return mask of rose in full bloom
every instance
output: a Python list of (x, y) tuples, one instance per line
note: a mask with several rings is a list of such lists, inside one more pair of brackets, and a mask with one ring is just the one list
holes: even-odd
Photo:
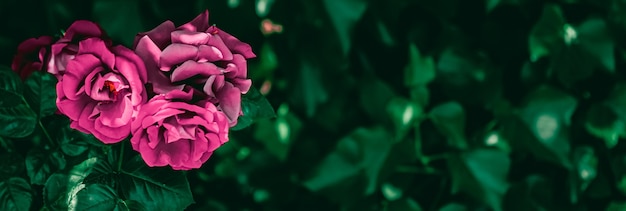
[(221, 112), (210, 102), (190, 103), (193, 95), (193, 90), (187, 91), (174, 90), (166, 94), (157, 95), (141, 107), (136, 119), (132, 124), (132, 136), (131, 141), (133, 149), (139, 152), (148, 166), (170, 166), (176, 170), (186, 170), (200, 168), (203, 163), (207, 161), (214, 151), (228, 140), (229, 125), (226, 116)]
[(234, 126), (241, 113), (241, 95), (246, 93), (251, 85), (251, 80), (247, 78), (247, 59), (255, 57), (249, 45), (240, 41), (233, 36), (214, 26), (210, 26), (208, 22), (208, 11), (205, 11), (190, 22), (176, 28), (171, 21), (166, 21), (152, 30), (137, 35), (135, 41), (135, 51), (145, 62), (151, 84), (155, 93), (160, 94), (167, 93), (172, 90), (181, 90), (187, 86), (202, 92), (208, 100), (217, 105), (217, 108), (225, 113), (229, 121), (230, 126)]
[(88, 38), (100, 38), (109, 47), (112, 45), (110, 40), (100, 26), (93, 22), (85, 20), (79, 20), (70, 25), (62, 37), (51, 46), (51, 52), (50, 59), (47, 65), (47, 71), (57, 77), (57, 79), (61, 80), (66, 68), (68, 62), (75, 57), (78, 52), (79, 44), (80, 41)]
[(17, 52), (13, 59), (11, 67), (22, 79), (26, 79), (32, 72), (36, 71), (40, 71), (44, 70), (45, 66), (46, 58), (49, 52), (48, 48), (49, 48), (53, 41), (53, 38), (49, 36), (42, 36), (37, 38), (31, 38), (26, 40), (19, 45)]
[(147, 80), (145, 66), (139, 57), (131, 50), (121, 45), (110, 47), (101, 39), (95, 37), (79, 41), (73, 58), (67, 61), (64, 73), (56, 86), (57, 96), (57, 106), (60, 112), (68, 116), (71, 121), (71, 127), (86, 133), (92, 134), (105, 144), (116, 143), (127, 137), (130, 133), (130, 123), (141, 105), (148, 100), (144, 91), (144, 84)]

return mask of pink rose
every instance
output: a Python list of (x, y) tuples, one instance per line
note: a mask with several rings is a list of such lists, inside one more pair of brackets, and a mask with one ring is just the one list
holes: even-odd
[(75, 53), (65, 66), (64, 74), (57, 84), (57, 106), (60, 112), (68, 116), (71, 121), (71, 127), (86, 133), (92, 134), (104, 143), (110, 144), (118, 142), (130, 135), (130, 124), (138, 109), (147, 99), (144, 88), (147, 78), (145, 67), (140, 58), (131, 50), (120, 45), (113, 47), (108, 47), (106, 43), (99, 38), (89, 38), (78, 42)]
[(11, 67), (23, 80), (27, 78), (32, 72), (37, 71), (42, 71), (45, 63), (48, 52), (48, 48), (52, 43), (52, 37), (48, 36), (42, 36), (38, 38), (32, 38), (28, 39), (21, 43), (18, 47), (17, 53), (13, 59)]
[(68, 61), (74, 58), (78, 51), (78, 45), (80, 41), (89, 38), (101, 38), (107, 46), (111, 46), (111, 42), (99, 25), (90, 21), (82, 20), (78, 20), (73, 23), (66, 31), (62, 37), (51, 46), (51, 55), (50, 60), (47, 65), (47, 71), (56, 76), (60, 80), (65, 72)]
[(160, 94), (167, 93), (172, 90), (182, 90), (185, 86), (201, 91), (209, 101), (217, 105), (217, 108), (225, 113), (229, 121), (229, 126), (234, 126), (241, 113), (241, 94), (246, 94), (251, 85), (251, 80), (247, 78), (247, 59), (255, 57), (249, 45), (240, 41), (233, 36), (213, 26), (209, 26), (208, 19), (208, 11), (205, 11), (190, 22), (176, 28), (171, 21), (166, 21), (152, 30), (137, 35), (135, 41), (135, 52), (145, 61), (149, 77), (149, 81), (152, 85), (155, 93)]
[(141, 108), (136, 119), (132, 124), (132, 135), (131, 142), (133, 149), (139, 152), (149, 167), (170, 165), (174, 170), (186, 170), (200, 168), (203, 163), (207, 161), (214, 151), (228, 140), (229, 125), (225, 115), (221, 112), (211, 103), (206, 101), (193, 104), (189, 103), (192, 99), (192, 89), (189, 92), (174, 90), (168, 93), (155, 96)]

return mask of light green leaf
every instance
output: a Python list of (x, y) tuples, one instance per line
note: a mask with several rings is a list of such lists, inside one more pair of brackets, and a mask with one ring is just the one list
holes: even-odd
[(441, 104), (433, 108), (429, 113), (430, 118), (441, 134), (443, 134), (447, 139), (449, 145), (456, 148), (461, 149), (465, 149), (468, 147), (465, 136), (465, 129), (466, 119), (465, 112), (463, 108), (459, 103), (455, 102), (446, 102), (448, 103)]
[(550, 55), (557, 49), (564, 45), (564, 41), (566, 22), (561, 10), (560, 7), (554, 4), (545, 4), (541, 17), (532, 29), (529, 38), (529, 44), (530, 58), (533, 62), (538, 60), (542, 57)]
[(367, 179), (367, 186), (364, 194), (372, 194), (376, 189), (379, 171), (385, 161), (393, 143), (389, 136), (383, 128), (373, 128), (369, 129), (363, 128), (359, 128), (354, 131), (348, 136), (340, 140), (334, 151), (330, 154), (317, 166), (314, 174), (303, 183), (305, 187), (312, 191), (318, 191), (340, 183), (346, 180), (354, 177), (358, 174), (363, 173)]
[(461, 191), (472, 196), (488, 205), (495, 211), (502, 211), (501, 201), (509, 186), (506, 178), (511, 164), (508, 154), (499, 150), (481, 149), (474, 150), (453, 155), (448, 159), (448, 163), (452, 176), (452, 189), (454, 193)]
[(396, 135), (400, 138), (404, 137), (408, 132), (416, 118), (419, 118), (423, 113), (422, 107), (404, 98), (398, 97), (394, 97), (388, 104), (386, 110), (391, 120), (395, 127), (396, 131)]
[(502, 123), (502, 135), (508, 140), (514, 150), (528, 151), (538, 158), (568, 168), (572, 167), (569, 157), (570, 148), (568, 131), (572, 115), (577, 105), (577, 100), (568, 94), (549, 86), (541, 86), (530, 93), (518, 114), (508, 118), (504, 118)]
[(76, 194), (85, 187), (84, 180), (91, 174), (95, 164), (100, 160), (94, 157), (95, 158), (90, 158), (71, 168), (71, 169), (67, 174), (63, 173), (56, 173), (49, 177), (44, 186), (43, 194), (45, 207), (51, 210), (66, 210), (70, 207), (75, 207), (77, 203), (77, 199)]
[(404, 71), (404, 82), (406, 86), (410, 87), (427, 84), (435, 78), (435, 64), (433, 58), (429, 56), (423, 56), (415, 44), (411, 43), (408, 47), (408, 63)]
[(29, 211), (31, 204), (33, 200), (31, 192), (32, 191), (30, 185), (24, 179), (17, 177), (13, 177), (1, 182), (0, 183), (0, 210), (7, 211)]

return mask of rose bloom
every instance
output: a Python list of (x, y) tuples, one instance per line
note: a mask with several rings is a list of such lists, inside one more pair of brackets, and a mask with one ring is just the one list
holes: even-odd
[(75, 57), (78, 52), (79, 44), (80, 41), (88, 38), (93, 38), (93, 37), (102, 39), (107, 46), (111, 47), (111, 41), (100, 27), (98, 24), (85, 20), (79, 20), (70, 25), (62, 37), (51, 46), (51, 51), (50, 60), (47, 64), (47, 71), (57, 77), (57, 79), (61, 80), (66, 68), (68, 62)]
[(42, 36), (37, 38), (31, 38), (24, 41), (18, 46), (17, 52), (13, 59), (11, 67), (23, 80), (27, 78), (32, 72), (37, 71), (42, 71), (45, 67), (46, 58), (49, 52), (48, 48), (49, 48), (53, 41), (51, 36)]
[(130, 135), (130, 124), (138, 109), (147, 99), (144, 89), (144, 84), (147, 80), (146, 70), (142, 61), (132, 50), (120, 45), (109, 48), (105, 42), (98, 38), (89, 38), (78, 42), (76, 52), (66, 64), (64, 73), (56, 86), (57, 96), (57, 106), (60, 112), (68, 116), (71, 121), (71, 127), (86, 133), (92, 134), (104, 143), (109, 144), (118, 142)]
[(171, 21), (166, 21), (152, 30), (137, 35), (135, 41), (135, 51), (145, 62), (151, 84), (155, 93), (160, 94), (167, 93), (172, 90), (181, 90), (186, 87), (190, 87), (199, 91), (205, 95), (206, 99), (217, 105), (218, 109), (225, 113), (231, 126), (235, 125), (238, 117), (242, 115), (241, 108), (241, 95), (247, 93), (251, 85), (251, 80), (247, 78), (247, 59), (255, 57), (249, 45), (240, 41), (233, 36), (213, 26), (209, 26), (207, 10), (189, 22), (176, 28)]
[(176, 170), (189, 170), (201, 167), (218, 147), (228, 141), (228, 133), (229, 127), (227, 117), (211, 103), (207, 101), (192, 104), (193, 89), (188, 92), (178, 90), (174, 90), (166, 94), (161, 94), (154, 97), (143, 106), (142, 106), (136, 119), (132, 124), (132, 136), (131, 141), (133, 149), (139, 152), (148, 166), (170, 166)]

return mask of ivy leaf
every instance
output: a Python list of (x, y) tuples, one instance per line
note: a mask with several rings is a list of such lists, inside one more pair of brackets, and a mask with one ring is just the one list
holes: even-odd
[(449, 169), (452, 175), (452, 188), (455, 193), (461, 191), (476, 197), (488, 205), (494, 210), (501, 211), (502, 209), (501, 201), (509, 186), (506, 179), (511, 163), (507, 153), (499, 150), (483, 149), (479, 149), (452, 155), (448, 160)]
[(261, 141), (269, 152), (277, 157), (280, 161), (285, 161), (289, 152), (292, 142), (297, 136), (302, 128), (302, 122), (297, 116), (290, 112), (287, 104), (283, 104), (278, 108), (277, 117), (276, 119), (261, 121), (255, 129), (254, 135), (255, 139)]
[(62, 153), (58, 151), (41, 150), (37, 149), (33, 149), (28, 152), (26, 159), (26, 168), (28, 176), (32, 184), (44, 185), (49, 176), (59, 170), (64, 168), (66, 164), (66, 161)]
[(125, 162), (120, 172), (120, 180), (121, 194), (127, 199), (142, 202), (147, 210), (182, 210), (194, 202), (193, 198), (187, 178), (183, 171), (173, 171), (167, 168), (157, 168), (147, 166), (140, 156), (137, 156)]
[(344, 55), (348, 53), (352, 43), (350, 39), (352, 30), (354, 26), (364, 13), (368, 5), (368, 1), (364, 0), (345, 0), (341, 1), (329, 0), (324, 0), (323, 2), (325, 6), (331, 21), (336, 31), (339, 38), (341, 44), (341, 48)]
[(524, 151), (530, 152), (538, 158), (568, 168), (572, 167), (569, 157), (570, 148), (568, 134), (569, 127), (573, 113), (577, 105), (577, 100), (568, 94), (549, 86), (541, 86), (529, 94), (520, 112), (516, 115), (504, 118), (502, 129), (502, 134), (510, 143), (514, 149)]
[(449, 102), (442, 104), (438, 105), (430, 111), (430, 118), (441, 134), (443, 134), (447, 138), (449, 146), (460, 149), (465, 149), (468, 147), (467, 143), (465, 139), (465, 131), (466, 117), (465, 112), (463, 108), (459, 103), (455, 102)]
[(242, 96), (241, 109), (242, 107), (243, 116), (240, 116), (237, 121), (237, 125), (236, 125), (230, 129), (234, 131), (243, 129), (251, 125), (256, 121), (263, 119), (268, 119), (276, 117), (274, 110), (272, 106), (269, 102), (255, 87), (251, 87), (247, 94)]
[(0, 66), (0, 136), (4, 136), (14, 138), (22, 138), (28, 136), (34, 131), (37, 120), (36, 115), (23, 100), (22, 92), (23, 90), (21, 80), (18, 76), (7, 67)]
[(566, 23), (565, 19), (559, 6), (552, 4), (545, 4), (541, 17), (531, 30), (529, 38), (529, 43), (530, 59), (534, 62), (538, 60), (542, 57), (550, 55), (564, 44), (564, 40)]
[(604, 20), (597, 18), (590, 18), (585, 21), (579, 25), (575, 27), (576, 31), (576, 35), (579, 42), (581, 46), (607, 70), (614, 73), (616, 64), (615, 62), (614, 47), (614, 41), (610, 37), (607, 24)]
[(57, 79), (51, 74), (44, 72), (35, 71), (28, 77), (24, 83), (26, 84), (26, 89), (24, 94), (27, 101), (31, 107), (39, 116), (39, 118), (45, 117), (53, 114), (57, 110), (56, 103), (56, 87)]
[(366, 180), (367, 184), (364, 194), (370, 194), (376, 190), (379, 172), (391, 148), (393, 142), (385, 130), (379, 127), (370, 129), (362, 128), (357, 129), (346, 137), (340, 140), (335, 150), (330, 154), (317, 166), (314, 174), (304, 182), (304, 186), (313, 191), (320, 191), (355, 177), (362, 172)]
[(29, 211), (33, 199), (31, 193), (32, 191), (30, 185), (24, 179), (17, 177), (12, 177), (0, 183), (0, 210), (13, 211)]
[(410, 87), (427, 84), (435, 78), (435, 64), (433, 58), (429, 56), (423, 56), (415, 44), (411, 43), (408, 48), (408, 56), (409, 62), (405, 68), (404, 72), (405, 76), (404, 78), (405, 80), (404, 82), (406, 86)]

